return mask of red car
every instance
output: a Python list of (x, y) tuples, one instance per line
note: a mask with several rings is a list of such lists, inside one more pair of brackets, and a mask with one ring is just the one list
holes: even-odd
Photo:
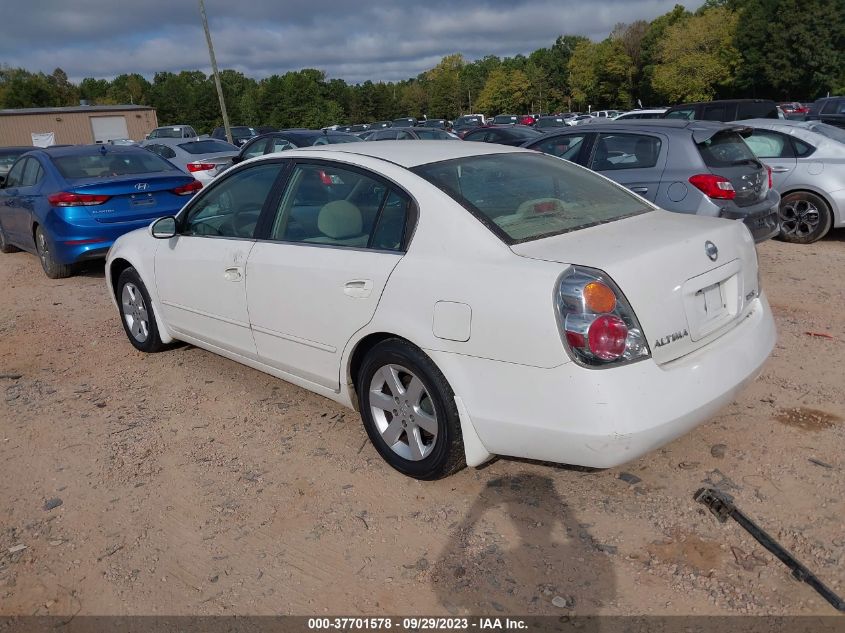
[(805, 114), (809, 112), (809, 107), (801, 103), (797, 102), (791, 102), (785, 103), (778, 104), (785, 114)]

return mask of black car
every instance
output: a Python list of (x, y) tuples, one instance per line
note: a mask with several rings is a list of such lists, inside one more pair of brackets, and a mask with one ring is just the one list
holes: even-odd
[(450, 122), (445, 119), (428, 119), (418, 124), (418, 127), (435, 128), (446, 130), (450, 129)]
[(392, 127), (414, 127), (418, 125), (418, 119), (411, 117), (402, 118), (396, 119), (392, 122)]
[(477, 115), (464, 115), (459, 117), (453, 122), (452, 131), (460, 136), (464, 133), (470, 130), (484, 125), (484, 117)]
[[(230, 129), (232, 136), (232, 142), (238, 146), (242, 146), (251, 139), (259, 135), (259, 133), (255, 128), (247, 126), (232, 126)], [(217, 127), (212, 132), (210, 136), (213, 138), (226, 141), (226, 133), (224, 127)]]
[(247, 159), (262, 155), (300, 147), (340, 143), (359, 142), (363, 139), (355, 135), (342, 132), (331, 131), (299, 129), (295, 130), (284, 130), (256, 137), (248, 141), (242, 148), (239, 154), (231, 160), (234, 164)]
[(813, 120), (820, 121), (827, 124), (845, 128), (845, 96), (824, 97), (810, 105), (809, 111), (806, 115), (806, 120), (810, 121)]
[(496, 126), (496, 125), (487, 126), (468, 131), (462, 138), (466, 141), (473, 141), (480, 142), (495, 143), (512, 146), (519, 146), (527, 141), (536, 137), (542, 136), (541, 132), (531, 127), (515, 124), (511, 125)]
[(774, 101), (758, 99), (737, 99), (733, 100), (722, 100), (682, 104), (671, 107), (664, 113), (662, 118), (669, 119), (696, 120), (705, 120), (727, 122), (746, 119), (761, 118), (779, 118), (777, 107)]
[(518, 124), (520, 119), (519, 115), (507, 114), (502, 114), (494, 116), (492, 123), (496, 125), (511, 124)]
[(393, 128), (374, 131), (363, 140), (370, 141), (395, 140), (460, 140), (445, 130), (434, 128), (428, 128), (419, 126), (412, 128)]
[(386, 121), (379, 121), (369, 124), (370, 129), (381, 129), (388, 128), (393, 126), (393, 122), (385, 120)]
[(556, 128), (569, 127), (565, 117), (561, 116), (540, 116), (534, 126), (537, 129), (548, 131)]
[(10, 147), (0, 147), (0, 185), (4, 182), (12, 166), (19, 156), (29, 151), (36, 149), (35, 147), (19, 146), (14, 146)]

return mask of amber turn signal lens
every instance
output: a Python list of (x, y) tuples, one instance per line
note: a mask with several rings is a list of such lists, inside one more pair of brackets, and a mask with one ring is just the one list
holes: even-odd
[(616, 298), (614, 293), (609, 287), (602, 283), (594, 281), (589, 283), (584, 287), (583, 294), (584, 299), (587, 309), (595, 313), (605, 313), (612, 312), (616, 305)]

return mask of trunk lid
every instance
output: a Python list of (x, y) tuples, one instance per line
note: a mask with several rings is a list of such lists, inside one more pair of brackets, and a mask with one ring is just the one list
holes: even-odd
[(145, 174), (134, 174), (130, 177), (115, 177), (106, 181), (102, 177), (94, 179), (81, 179), (73, 181), (73, 186), (66, 189), (70, 193), (104, 195), (110, 196), (108, 200), (101, 204), (81, 207), (99, 222), (106, 223), (132, 222), (175, 214), (191, 197), (187, 195), (180, 195), (173, 192), (175, 188), (189, 184), (195, 179), (191, 176), (179, 173), (174, 170), (170, 172)]
[(733, 186), (736, 193), (734, 203), (739, 207), (751, 206), (765, 199), (768, 193), (768, 172), (763, 164), (743, 140), (741, 133), (745, 128), (732, 128), (720, 131), (697, 143), (698, 150), (705, 164), (712, 173), (728, 179)]
[[(586, 229), (510, 246), (516, 254), (528, 258), (594, 267), (608, 273), (626, 296), (642, 327), (654, 361), (664, 363), (688, 354), (728, 331), (738, 323), (758, 291), (756, 251), (751, 236), (740, 222), (721, 219), (657, 211)], [(707, 253), (706, 246), (710, 242), (719, 250), (714, 262)]]

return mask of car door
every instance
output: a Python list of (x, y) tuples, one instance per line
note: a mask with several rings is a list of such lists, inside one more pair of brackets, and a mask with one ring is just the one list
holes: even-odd
[(8, 174), (4, 187), (0, 192), (0, 223), (8, 241), (20, 244), (21, 240), (21, 222), (20, 217), (23, 212), (19, 192), (23, 179), (24, 170), (29, 158), (20, 158), (13, 165)]
[(3, 221), (11, 241), (20, 244), (33, 244), (31, 230), (38, 200), (41, 194), (40, 187), (45, 173), (38, 160), (33, 157), (26, 157), (14, 164), (13, 169), (20, 167), (20, 177), (16, 174), (13, 182), (15, 186), (9, 190), (10, 195), (8, 210), (8, 223)]
[(668, 139), (657, 133), (636, 133), (604, 132), (598, 134), (593, 150), (589, 167), (621, 184), (652, 202), (656, 200), (666, 162)]
[(797, 166), (797, 159), (791, 142), (788, 136), (776, 131), (760, 129), (753, 129), (753, 133), (745, 138), (745, 142), (751, 148), (755, 155), (771, 168), (772, 174), (773, 186), (776, 190), (781, 190)]
[(259, 359), (266, 364), (315, 384), (335, 390), (339, 390), (341, 354), (351, 337), (371, 320), (387, 280), (404, 253), (413, 207), (410, 197), (396, 186), (367, 171), (325, 162), (298, 160), (293, 167), (272, 222), (250, 253), (246, 270), (249, 314)]
[(155, 279), (165, 322), (176, 332), (245, 357), (256, 359), (256, 350), (249, 323), (246, 295), (246, 265), (249, 254), (255, 243), (254, 234), (260, 214), (281, 172), (282, 164), (278, 162), (264, 162), (246, 166), (226, 176), (199, 195), (179, 216), (178, 235), (159, 245), (155, 257)]

